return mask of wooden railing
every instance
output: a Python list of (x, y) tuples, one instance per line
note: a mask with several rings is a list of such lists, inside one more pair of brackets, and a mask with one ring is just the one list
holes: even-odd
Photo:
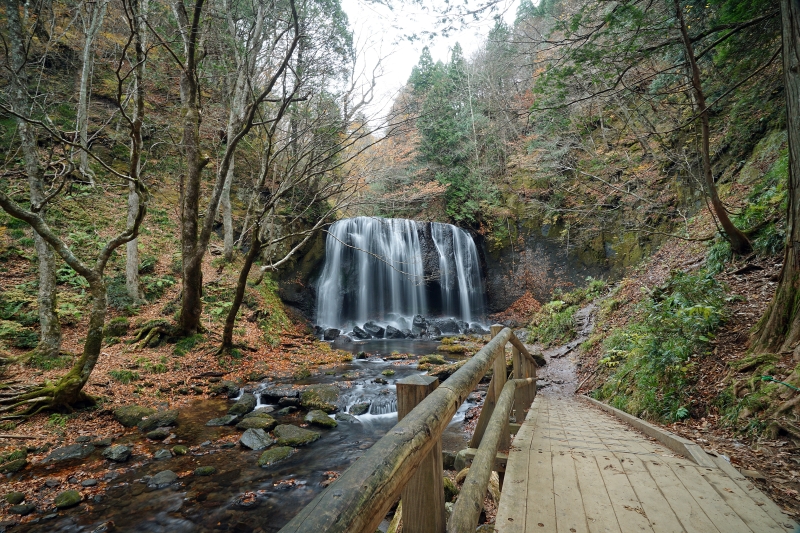
[[(536, 368), (545, 361), (539, 356), (533, 357), (510, 329), (492, 325), (492, 339), (464, 365), (442, 384), (430, 376), (416, 376), (397, 382), (399, 422), (334, 482), (322, 492), (282, 529), (279, 533), (374, 533), (387, 512), (402, 494), (403, 533), (444, 533), (474, 533), (498, 448), (508, 448), (510, 412), (514, 408), (517, 422), (521, 422), (536, 393)], [(494, 371), (471, 445), (478, 450), (449, 522), (446, 527), (442, 475), (441, 435), (458, 409), (490, 369)], [(512, 345), (513, 379), (507, 382), (505, 348), (509, 341)]]

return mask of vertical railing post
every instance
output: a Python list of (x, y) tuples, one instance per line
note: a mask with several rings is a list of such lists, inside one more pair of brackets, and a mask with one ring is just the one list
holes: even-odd
[[(470, 447), (474, 448), (478, 448), (483, 437), (486, 427), (493, 412), (498, 398), (506, 382), (505, 346), (502, 346), (499, 350), (495, 357), (493, 364), (493, 376), (490, 382), (481, 412), (472, 438), (470, 442)], [(500, 449), (507, 449), (510, 444), (510, 436), (507, 424), (505, 430), (501, 437), (500, 444)], [(490, 328), (492, 338), (498, 335), (503, 329), (503, 325), (492, 325)]]
[[(515, 422), (520, 424), (524, 421), (525, 411), (530, 404), (526, 404), (527, 394), (526, 387), (518, 387), (515, 392), (514, 407), (514, 414)], [(512, 345), (512, 353), (513, 375), (513, 379), (522, 379), (526, 377), (526, 373), (527, 367), (520, 351), (516, 347)]]
[[(443, 533), (446, 526), (443, 477), (442, 445), (439, 437), (429, 453), (421, 463), (401, 493), (403, 530), (406, 533)], [(431, 376), (416, 375), (397, 381), (396, 385), (398, 402), (398, 420), (400, 420), (413, 410), (415, 406), (439, 386), (438, 379)]]

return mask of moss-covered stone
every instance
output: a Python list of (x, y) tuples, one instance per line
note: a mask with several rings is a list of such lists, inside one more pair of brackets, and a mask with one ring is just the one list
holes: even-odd
[(280, 446), (300, 446), (309, 444), (319, 439), (320, 435), (319, 433), (288, 424), (284, 424), (276, 427), (273, 432), (278, 439), (277, 442)]
[(186, 446), (182, 445), (177, 445), (173, 446), (172, 451), (175, 455), (176, 456), (182, 456), (187, 454), (189, 450)]
[(240, 421), (236, 426), (236, 428), (241, 430), (254, 429), (261, 429), (265, 431), (270, 431), (277, 425), (277, 421), (271, 416), (263, 412), (260, 416), (247, 417)]
[(266, 467), (274, 464), (286, 459), (296, 452), (292, 447), (286, 446), (281, 446), (279, 447), (273, 448), (263, 452), (258, 461), (258, 465), (262, 467)]
[(305, 416), (305, 421), (311, 424), (322, 427), (331, 428), (335, 427), (338, 425), (336, 421), (328, 416), (324, 411), (318, 410), (312, 410)]
[(252, 393), (244, 393), (228, 411), (229, 415), (233, 415), (240, 416), (248, 413), (254, 410), (257, 404), (257, 399)]
[(156, 412), (154, 409), (147, 407), (135, 405), (130, 405), (118, 408), (114, 412), (115, 419), (121, 424), (126, 427), (133, 427), (135, 426), (146, 417), (148, 417)]
[(67, 490), (57, 495), (54, 501), (55, 507), (59, 509), (64, 509), (72, 507), (78, 504), (82, 501), (82, 497), (81, 493), (75, 490)]
[(202, 466), (194, 470), (194, 476), (208, 476), (212, 475), (216, 472), (216, 468), (212, 466)]
[(312, 410), (316, 409), (324, 411), (327, 413), (335, 413), (339, 408), (335, 405), (339, 397), (339, 389), (331, 385), (315, 385), (307, 388), (302, 392), (300, 397), (302, 406), (307, 409)]
[(115, 317), (107, 323), (104, 329), (104, 337), (119, 337), (123, 336), (128, 332), (130, 325), (127, 317)]
[(0, 473), (5, 474), (12, 474), (17, 472), (23, 469), (28, 463), (27, 459), (18, 459), (16, 460), (7, 462), (1, 465), (0, 466)]
[(454, 498), (459, 494), (459, 490), (455, 484), (451, 479), (447, 477), (443, 477), (444, 490), (446, 502), (454, 501)]
[(17, 491), (6, 493), (5, 498), (6, 502), (12, 505), (16, 505), (21, 503), (25, 498), (25, 494)]
[(161, 411), (155, 412), (147, 416), (147, 418), (141, 420), (137, 423), (137, 427), (144, 432), (149, 432), (156, 428), (161, 427), (170, 426), (175, 424), (179, 414), (177, 410), (165, 410)]

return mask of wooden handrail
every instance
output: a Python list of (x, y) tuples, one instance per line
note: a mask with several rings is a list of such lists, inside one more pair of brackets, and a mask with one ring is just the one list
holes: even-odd
[(452, 512), (451, 518), (447, 525), (447, 533), (473, 533), (478, 523), (491, 473), (494, 467), (495, 459), (503, 432), (508, 424), (508, 420), (514, 401), (515, 392), (519, 387), (535, 384), (536, 377), (509, 380), (504, 386), (488, 424), (483, 438), (470, 468)]
[[(496, 358), (501, 357), (505, 362), (505, 346), (509, 342), (530, 360), (537, 363), (509, 328), (504, 328), (456, 372), (434, 390), (334, 482), (303, 509), (278, 533), (374, 533), (383, 518), (400, 495), (403, 488), (438, 441), (455, 413), (493, 365)], [(508, 414), (506, 413), (506, 428), (508, 423)]]

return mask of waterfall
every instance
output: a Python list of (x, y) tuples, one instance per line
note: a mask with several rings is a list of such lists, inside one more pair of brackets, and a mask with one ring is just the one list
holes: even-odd
[(358, 217), (338, 221), (328, 230), (325, 263), (317, 285), (317, 325), (346, 330), (371, 320), (400, 329), (408, 329), (414, 316), (439, 316), (467, 322), (485, 320), (485, 293), (476, 245), (470, 235), (462, 229), (448, 224), (419, 222), (411, 220)]

